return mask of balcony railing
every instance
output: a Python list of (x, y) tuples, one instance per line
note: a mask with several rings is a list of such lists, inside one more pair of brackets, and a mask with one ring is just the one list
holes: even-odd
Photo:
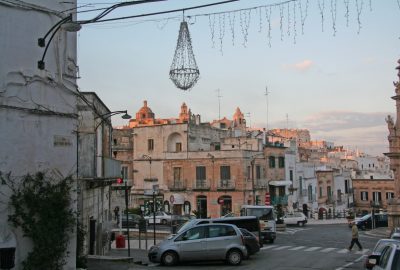
[(210, 182), (207, 180), (196, 180), (196, 182), (194, 184), (193, 190), (198, 191), (206, 191), (210, 190)]
[(258, 180), (253, 180), (255, 181), (254, 184), (256, 189), (261, 189), (268, 188), (268, 181), (264, 179), (256, 179)]
[(235, 190), (235, 182), (234, 182), (231, 180), (220, 180), (218, 183), (217, 190)]
[(288, 195), (284, 195), (282, 196), (271, 196), (271, 204), (273, 205), (277, 205), (279, 204), (284, 205), (288, 205)]
[(177, 181), (170, 183), (168, 186), (169, 190), (172, 191), (185, 191), (186, 189), (186, 183), (182, 181)]

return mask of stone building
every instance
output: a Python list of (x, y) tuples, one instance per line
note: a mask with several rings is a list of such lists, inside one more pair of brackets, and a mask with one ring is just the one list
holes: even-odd
[(123, 162), (122, 169), (127, 171), (126, 177), (134, 182), (131, 191), (131, 207), (143, 206), (146, 213), (153, 207), (153, 188), (158, 189), (156, 200), (157, 208), (177, 214), (189, 214), (196, 211), (200, 217), (217, 217), (232, 212), (239, 214), (241, 204), (265, 204), (265, 194), (271, 191), (271, 201), (287, 204), (287, 187), (289, 183), (285, 182), (285, 147), (281, 145), (263, 145), (263, 137), (249, 136), (247, 132), (244, 117), (239, 108), (237, 108), (232, 120), (224, 119), (211, 123), (202, 123), (199, 115), (193, 115), (183, 103), (178, 118), (162, 119), (157, 118), (145, 101), (144, 106), (136, 113), (136, 119), (131, 119), (128, 126), (114, 130), (114, 141), (113, 152), (115, 157)]

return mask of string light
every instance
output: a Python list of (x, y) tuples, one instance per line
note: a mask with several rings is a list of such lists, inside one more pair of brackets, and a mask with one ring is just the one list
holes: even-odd
[(293, 37), (293, 41), (295, 45), (296, 43), (297, 32), (296, 25), (296, 2), (294, 2), (293, 5), (293, 34), (294, 32)]
[[(211, 35), (212, 48), (215, 48), (215, 38), (214, 40), (215, 36), (215, 14), (211, 14), (208, 16), (209, 22), (209, 24)], [(213, 19), (210, 18), (213, 17)]]
[(290, 27), (291, 25), (290, 16), (291, 18), (290, 13), (290, 3), (288, 3), (287, 6), (287, 12), (288, 10), (287, 15), (287, 36), (290, 37)]
[(299, 6), (301, 21), (302, 31), (302, 35), (304, 35), (304, 27), (305, 21), (307, 17), (308, 11), (309, 0), (307, 0), (306, 3), (305, 11), (303, 13), (302, 5), (302, 1), (299, 1)]
[(267, 8), (265, 8), (265, 13), (268, 24), (268, 44), (270, 48), (271, 46), (271, 41), (272, 37), (271, 36), (271, 19), (272, 7), (269, 7), (267, 11)]
[(346, 21), (346, 27), (350, 26), (349, 25), (349, 1), (351, 0), (344, 0), (345, 7), (346, 11), (345, 15)]
[(331, 0), (331, 8), (332, 24), (333, 32), (333, 36), (336, 36), (336, 23), (337, 7), (337, 0)]
[(361, 30), (361, 22), (360, 18), (363, 6), (363, 0), (356, 0), (357, 15), (358, 27), (359, 25), (358, 30), (357, 34), (358, 33), (359, 34)]
[(283, 41), (283, 35), (284, 37), (283, 28), (284, 10), (284, 6), (282, 5), (279, 6), (280, 12), (280, 27), (281, 37), (281, 41)]
[[(229, 13), (228, 14), (229, 23), (230, 27), (232, 40), (232, 46), (236, 45), (235, 44), (235, 16), (236, 16), (235, 12), (231, 12)], [(234, 14), (233, 15), (233, 16), (230, 15)]]
[(220, 46), (220, 50), (222, 56), (223, 54), (223, 40), (225, 33), (225, 14), (220, 14), (219, 17), (219, 34)]
[(250, 25), (251, 13), (251, 9), (247, 10), (241, 10), (240, 13), (240, 24), (243, 37), (243, 46), (246, 47), (248, 39), (248, 32)]
[(318, 5), (320, 10), (321, 18), (322, 32), (324, 32), (324, 16), (325, 4), (325, 0), (322, 0), (322, 4), (321, 5), (321, 0), (318, 0)]

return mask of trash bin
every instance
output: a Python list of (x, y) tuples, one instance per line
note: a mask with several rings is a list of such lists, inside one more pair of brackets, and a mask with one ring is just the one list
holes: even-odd
[(1, 248), (0, 251), (0, 269), (11, 269), (15, 267), (15, 248)]
[(116, 239), (116, 248), (125, 248), (125, 239), (124, 235), (121, 234), (117, 236)]

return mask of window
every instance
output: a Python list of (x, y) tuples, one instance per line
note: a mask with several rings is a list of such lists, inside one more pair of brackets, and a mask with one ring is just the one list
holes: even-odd
[(279, 156), (278, 161), (279, 168), (284, 168), (285, 166), (285, 158), (284, 157), (280, 157)]
[(381, 196), (381, 192), (373, 192), (373, 201), (378, 202), (382, 200)]
[(368, 201), (368, 192), (366, 191), (361, 191), (361, 201)]
[(386, 199), (390, 199), (394, 198), (394, 193), (392, 192), (386, 192)]
[(349, 192), (349, 180), (345, 180), (345, 194), (348, 194)]
[(319, 187), (319, 197), (321, 198), (323, 196), (322, 191), (322, 187)]
[(221, 166), (220, 169), (220, 179), (223, 180), (229, 180), (231, 179), (230, 172), (230, 166)]
[(261, 179), (261, 166), (260, 165), (256, 165), (256, 179)]
[(251, 179), (251, 166), (247, 166), (247, 179)]
[(205, 238), (205, 231), (206, 227), (202, 226), (203, 227), (197, 227), (190, 229), (184, 233), (179, 237), (174, 241), (184, 241), (201, 239)]
[(271, 168), (275, 168), (275, 157), (274, 156), (270, 156), (269, 159), (269, 167)]
[(293, 170), (291, 170), (289, 171), (290, 177), (290, 181), (293, 181)]
[(205, 180), (206, 178), (206, 167), (204, 166), (197, 166), (196, 169), (196, 180)]
[(337, 198), (338, 202), (342, 202), (342, 193), (341, 189), (338, 189), (337, 192)]
[(332, 199), (332, 195), (331, 186), (328, 186), (327, 189), (327, 193), (328, 199)]
[(173, 170), (174, 181), (178, 181), (181, 180), (181, 167), (174, 167)]
[(127, 166), (123, 166), (121, 169), (121, 175), (123, 179), (128, 179), (128, 168)]
[(154, 140), (152, 139), (148, 139), (148, 150), (150, 151), (154, 150)]
[(311, 202), (312, 202), (313, 198), (312, 186), (310, 184), (308, 187), (308, 201)]
[(182, 143), (178, 142), (177, 144), (176, 142), (176, 152), (181, 152), (182, 150)]
[(300, 195), (303, 195), (303, 183), (301, 175), (299, 178), (299, 185)]
[(230, 226), (210, 226), (209, 229), (209, 238), (221, 237), (232, 236), (236, 235), (236, 231)]

